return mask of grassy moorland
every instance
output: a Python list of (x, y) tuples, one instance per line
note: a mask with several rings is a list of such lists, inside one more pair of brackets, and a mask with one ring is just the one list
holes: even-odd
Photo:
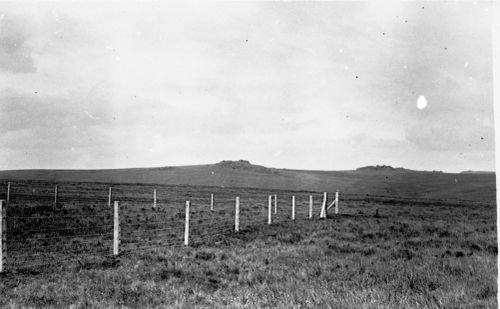
[[(493, 204), (460, 202), (450, 203), (433, 202), (417, 203), (388, 200), (380, 202), (358, 200), (342, 202), (340, 215), (321, 220), (284, 221), (270, 226), (260, 225), (200, 246), (185, 248), (164, 248), (132, 253), (97, 263), (82, 263), (69, 267), (56, 266), (24, 273), (6, 274), (0, 278), (0, 307), (15, 308), (114, 308), (178, 307), (277, 308), (321, 307), (340, 308), (497, 308), (497, 270), (496, 208)], [(379, 208), (379, 215), (375, 216), (375, 208)]]
[(75, 182), (141, 183), (172, 185), (181, 185), (255, 188), (289, 190), (338, 191), (342, 193), (405, 196), (439, 199), (457, 199), (490, 201), (495, 199), (495, 173), (446, 173), (419, 171), (383, 166), (360, 168), (356, 170), (342, 171), (319, 171), (282, 169), (272, 168), (251, 164), (247, 161), (223, 161), (216, 164), (173, 167), (143, 168), (100, 170), (24, 170), (0, 171), (0, 179), (13, 180), (37, 180), (57, 182)]

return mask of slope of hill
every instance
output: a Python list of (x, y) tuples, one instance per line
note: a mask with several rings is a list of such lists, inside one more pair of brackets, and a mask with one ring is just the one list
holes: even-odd
[(278, 169), (255, 165), (247, 161), (223, 161), (218, 164), (172, 167), (119, 169), (101, 170), (22, 170), (0, 171), (0, 178), (10, 180), (27, 180), (100, 182), (150, 183), (177, 185), (201, 185), (231, 187), (247, 187), (273, 189), (324, 191), (337, 191), (345, 193), (379, 195), (393, 195), (423, 198), (463, 199), (467, 200), (488, 201), (495, 201), (496, 192), (495, 173), (448, 173), (416, 171), (386, 166), (366, 167), (351, 171), (321, 171)]

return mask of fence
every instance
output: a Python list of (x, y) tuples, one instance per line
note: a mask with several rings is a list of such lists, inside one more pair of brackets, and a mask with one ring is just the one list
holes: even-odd
[(0, 201), (0, 218), (0, 272), (17, 270), (55, 264), (64, 264), (76, 260), (81, 263), (101, 260), (107, 257), (153, 248), (199, 245), (219, 240), (228, 234), (276, 223), (298, 220), (309, 220), (320, 217), (326, 217), (327, 208), (334, 206), (338, 213), (338, 193), (330, 204), (322, 193), (302, 191), (298, 192), (259, 190), (260, 189), (127, 184), (83, 183), (71, 182), (54, 184), (49, 182), (33, 181), (22, 181), (14, 182), (0, 181)]

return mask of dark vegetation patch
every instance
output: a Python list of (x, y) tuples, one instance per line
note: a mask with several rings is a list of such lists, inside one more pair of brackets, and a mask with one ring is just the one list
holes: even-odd
[(207, 260), (212, 260), (216, 258), (216, 255), (212, 252), (202, 251), (195, 253), (195, 257), (196, 259)]
[(405, 249), (401, 249), (396, 251), (392, 254), (393, 258), (397, 259), (401, 259), (410, 260), (414, 257), (415, 257), (415, 252), (414, 254), (411, 250)]

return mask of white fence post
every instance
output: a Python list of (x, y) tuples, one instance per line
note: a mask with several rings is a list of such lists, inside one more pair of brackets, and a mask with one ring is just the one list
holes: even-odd
[(189, 227), (190, 209), (190, 202), (188, 201), (186, 201), (185, 212), (185, 224), (184, 241), (184, 245), (187, 246), (189, 245)]
[(214, 196), (215, 195), (211, 194), (210, 201), (210, 210), (213, 211), (214, 209)]
[(291, 219), (294, 220), (295, 220), (295, 196), (292, 196), (292, 214)]
[(313, 213), (313, 197), (311, 194), (309, 197), (309, 219), (312, 219)]
[(114, 201), (114, 224), (113, 243), (113, 255), (118, 255), (119, 253), (120, 234), (119, 219), (119, 203), (118, 201)]
[(108, 200), (108, 207), (111, 207), (112, 193), (112, 187), (109, 187)]
[(240, 198), (238, 197), (236, 197), (235, 206), (235, 232), (238, 232), (239, 230), (239, 220), (240, 202)]
[(277, 195), (274, 195), (274, 214), (277, 214)]
[(272, 195), (269, 195), (268, 198), (268, 225), (271, 225), (272, 221)]
[(8, 203), (10, 200), (10, 194), (11, 184), (12, 183), (8, 182), (7, 187), (7, 193), (6, 202)]
[(327, 192), (324, 192), (323, 196), (323, 200), (320, 214), (320, 218), (326, 218), (327, 216), (326, 211), (327, 213), (326, 207), (327, 209)]
[(54, 200), (54, 206), (57, 207), (58, 191), (58, 186), (56, 183), (55, 187)]
[(156, 208), (157, 206), (157, 193), (156, 189), (154, 189), (153, 194), (153, 201), (154, 199), (153, 203), (153, 207)]
[(0, 200), (0, 273), (4, 272), (5, 270), (5, 263), (7, 250), (6, 245), (6, 204), (4, 207), (3, 202), (3, 200)]
[(339, 210), (339, 193), (337, 192), (335, 192), (335, 214), (338, 214)]

